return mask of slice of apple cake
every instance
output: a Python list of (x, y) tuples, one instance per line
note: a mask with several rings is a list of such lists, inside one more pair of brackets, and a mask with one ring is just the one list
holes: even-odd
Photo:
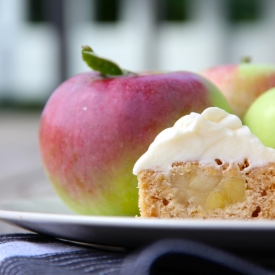
[(216, 107), (212, 107), (205, 110), (202, 114), (192, 113), (179, 119), (172, 128), (166, 129), (159, 134), (146, 152), (137, 162), (134, 167), (133, 173), (138, 176), (139, 200), (139, 205), (141, 217), (177, 218), (192, 218), (247, 219), (253, 218), (262, 219), (275, 218), (275, 150), (264, 146), (250, 131), (248, 127), (244, 126), (239, 118)]

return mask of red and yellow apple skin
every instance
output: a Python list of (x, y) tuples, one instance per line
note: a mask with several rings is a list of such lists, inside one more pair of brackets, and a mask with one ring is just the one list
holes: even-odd
[(137, 160), (146, 150), (157, 134), (162, 130), (173, 125), (177, 119), (193, 111), (200, 112), (210, 106), (217, 106), (230, 112), (229, 104), (217, 88), (201, 76), (187, 72), (181, 72), (134, 76), (134, 75), (103, 78), (98, 72), (87, 72), (70, 78), (58, 87), (48, 100), (41, 117), (40, 132), (40, 151), (46, 172), (59, 196), (63, 199), (66, 204), (79, 214), (100, 215), (133, 216), (138, 214), (138, 200), (137, 179), (132, 173), (133, 166)]
[(243, 63), (236, 65), (223, 65), (207, 69), (201, 73), (205, 77), (216, 85), (221, 91), (229, 102), (231, 108), (233, 113), (243, 119), (244, 115), (249, 107), (256, 98), (269, 89), (275, 86), (275, 65), (264, 65), (248, 63)]

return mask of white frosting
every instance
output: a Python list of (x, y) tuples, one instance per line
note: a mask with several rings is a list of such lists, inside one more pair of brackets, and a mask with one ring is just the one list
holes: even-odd
[(218, 165), (214, 159), (219, 159), (224, 162), (229, 164), (243, 162), (246, 157), (250, 165), (245, 169), (250, 169), (254, 167), (265, 165), (270, 162), (275, 162), (275, 150), (264, 146), (258, 138), (252, 134), (247, 126), (243, 126), (241, 121), (237, 116), (229, 114), (220, 108), (214, 107), (209, 107), (202, 114), (192, 113), (181, 118), (175, 123), (173, 127), (165, 129), (155, 138), (154, 142), (150, 145), (148, 150), (136, 163), (132, 171), (136, 175), (142, 170), (149, 169), (167, 172), (169, 171), (173, 163), (177, 162), (194, 161), (200, 161), (201, 163)]

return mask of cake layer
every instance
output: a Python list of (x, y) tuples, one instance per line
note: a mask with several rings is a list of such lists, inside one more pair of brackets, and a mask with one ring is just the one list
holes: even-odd
[(139, 188), (139, 205), (141, 217), (178, 218), (201, 218), (224, 219), (249, 219), (253, 218), (260, 219), (264, 218), (267, 219), (275, 217), (275, 163), (270, 163), (264, 166), (253, 168), (249, 170), (245, 169), (251, 165), (246, 158), (241, 162), (230, 165), (227, 163), (223, 163), (220, 159), (216, 159), (216, 165), (206, 165), (197, 161), (193, 162), (187, 162), (173, 163), (171, 169), (168, 174), (163, 172), (148, 170), (143, 170), (138, 174)]

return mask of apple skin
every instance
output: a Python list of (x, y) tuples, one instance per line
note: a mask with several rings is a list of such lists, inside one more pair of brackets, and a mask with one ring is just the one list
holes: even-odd
[(210, 68), (200, 73), (217, 86), (221, 91), (224, 95), (228, 101), (232, 109), (233, 113), (243, 119), (243, 117), (249, 107), (256, 98), (264, 92), (271, 88), (275, 87), (275, 65), (246, 63), (239, 64), (227, 65), (222, 65)]
[(259, 138), (265, 146), (270, 147), (275, 149), (275, 87), (266, 92), (256, 99), (250, 107), (245, 115), (244, 120), (244, 124), (250, 128), (251, 132)]
[(133, 166), (139, 157), (143, 154), (159, 132), (166, 128), (171, 126), (182, 116), (188, 114), (192, 111), (201, 112), (209, 106), (216, 106), (230, 112), (229, 104), (219, 90), (211, 83), (199, 75), (187, 72), (181, 72), (134, 76), (123, 76), (108, 78), (103, 78), (98, 72), (87, 72), (75, 76), (62, 83), (53, 93), (46, 104), (41, 117), (39, 139), (41, 155), (45, 170), (57, 193), (66, 204), (79, 214), (97, 215), (133, 216), (138, 214), (138, 198), (137, 179), (132, 173)]

